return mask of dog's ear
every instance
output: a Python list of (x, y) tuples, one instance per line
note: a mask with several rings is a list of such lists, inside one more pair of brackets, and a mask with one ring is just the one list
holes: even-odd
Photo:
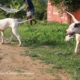
[(80, 27), (80, 23), (77, 23), (73, 26), (76, 28)]
[(72, 18), (73, 22), (79, 22), (72, 13), (66, 11), (68, 15), (69, 14)]

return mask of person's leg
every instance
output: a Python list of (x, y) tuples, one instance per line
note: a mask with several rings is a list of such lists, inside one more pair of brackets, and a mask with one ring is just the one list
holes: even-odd
[(32, 25), (32, 19), (33, 21), (32, 16), (30, 16), (26, 18), (29, 20), (30, 25)]
[(37, 23), (36, 19), (33, 19), (35, 25)]

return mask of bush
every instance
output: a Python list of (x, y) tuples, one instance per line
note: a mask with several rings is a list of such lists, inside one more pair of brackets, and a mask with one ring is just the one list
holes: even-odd
[[(59, 8), (62, 8), (66, 7), (65, 10), (74, 11), (80, 8), (80, 0), (51, 0), (52, 2), (59, 6)], [(60, 7), (60, 6), (61, 6), (62, 7)], [(63, 6), (64, 6), (65, 7), (63, 7)]]

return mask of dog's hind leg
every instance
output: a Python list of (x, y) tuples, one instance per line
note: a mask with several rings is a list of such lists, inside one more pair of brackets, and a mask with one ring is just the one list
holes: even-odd
[(15, 28), (12, 28), (12, 32), (17, 39), (19, 43), (19, 46), (21, 46), (21, 43), (20, 36), (17, 32), (17, 28), (13, 27)]
[(2, 30), (1, 32), (1, 44), (5, 43), (4, 42), (4, 34)]

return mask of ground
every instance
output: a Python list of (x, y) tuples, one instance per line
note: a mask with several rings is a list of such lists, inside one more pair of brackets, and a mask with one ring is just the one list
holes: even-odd
[(71, 80), (68, 78), (70, 78), (68, 74), (64, 71), (63, 70), (58, 72), (54, 74), (51, 74), (49, 71), (49, 70), (51, 67), (51, 65), (48, 65), (39, 60), (36, 60), (28, 56), (23, 55), (28, 48), (26, 47), (27, 48), (14, 46), (8, 45), (0, 45), (0, 80)]

